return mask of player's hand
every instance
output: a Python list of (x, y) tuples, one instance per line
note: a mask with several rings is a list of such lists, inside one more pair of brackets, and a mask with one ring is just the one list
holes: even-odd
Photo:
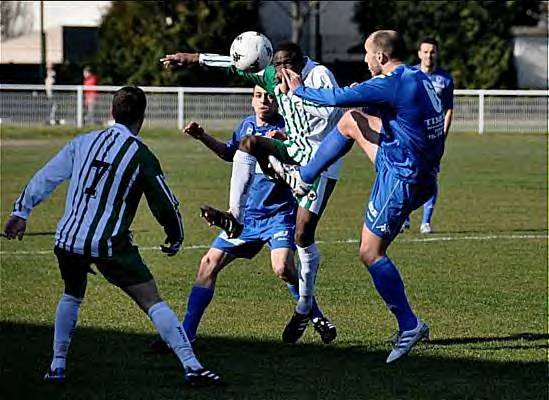
[(171, 257), (175, 255), (180, 251), (183, 246), (183, 242), (181, 241), (176, 241), (172, 243), (170, 239), (166, 237), (165, 244), (168, 244), (168, 246), (161, 245), (161, 251), (167, 255), (167, 256)]
[(171, 66), (181, 67), (184, 66), (188, 66), (199, 62), (199, 53), (176, 53), (172, 54), (168, 54), (159, 60), (161, 61), (166, 69)]
[(280, 140), (282, 140), (282, 141), (287, 139), (287, 136), (283, 131), (279, 130), (270, 130), (272, 131), (268, 131), (265, 136), (268, 138)]
[(300, 75), (291, 70), (284, 68), (282, 70), (283, 80), (290, 90), (295, 91), (298, 87), (303, 85)]
[(23, 219), (17, 216), (10, 216), (4, 228), (4, 236), (9, 240), (17, 238), (21, 241), (23, 237), (26, 229), (26, 220)]
[(204, 129), (197, 123), (193, 121), (191, 121), (182, 131), (195, 139), (201, 139), (204, 135)]
[(290, 89), (286, 78), (285, 77), (285, 76), (282, 71), (281, 73), (281, 77), (279, 85), (278, 85), (280, 90), (283, 94), (287, 94), (288, 93)]

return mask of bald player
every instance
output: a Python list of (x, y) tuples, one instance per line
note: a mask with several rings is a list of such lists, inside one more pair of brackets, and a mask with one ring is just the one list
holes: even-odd
[(401, 226), (411, 211), (423, 205), (433, 194), (436, 189), (436, 178), (441, 158), (444, 151), (444, 117), (442, 104), (429, 77), (420, 70), (403, 64), (405, 47), (401, 35), (395, 31), (382, 30), (372, 33), (365, 42), (365, 60), (373, 77), (369, 80), (351, 87), (320, 89), (305, 87), (298, 75), (289, 70), (283, 70), (284, 78), (290, 89), (290, 95), (323, 106), (348, 107), (363, 107), (362, 111), (354, 110), (347, 111), (337, 125), (326, 137), (309, 163), (301, 167), (278, 165), (273, 168), (292, 188), (297, 195), (310, 195), (315, 177), (346, 154), (356, 142), (375, 165), (376, 177), (366, 209), (360, 245), (360, 257), (371, 275), (375, 288), (397, 320), (399, 331), (387, 360), (389, 364), (406, 355), (419, 340), (429, 336), (429, 326), (416, 316), (409, 304), (402, 279), (398, 270), (386, 253), (388, 248), (400, 231)]

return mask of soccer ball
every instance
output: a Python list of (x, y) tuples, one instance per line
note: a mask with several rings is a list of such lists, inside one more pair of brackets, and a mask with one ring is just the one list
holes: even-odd
[(237, 36), (232, 43), (230, 49), (230, 55), (234, 66), (238, 69), (247, 72), (257, 72), (262, 70), (272, 62), (273, 50), (271, 43), (268, 38), (259, 32), (251, 31), (247, 31)]

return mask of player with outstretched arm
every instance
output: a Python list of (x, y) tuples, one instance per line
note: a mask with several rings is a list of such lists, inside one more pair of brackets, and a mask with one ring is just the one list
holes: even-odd
[[(233, 261), (240, 258), (253, 259), (266, 244), (270, 250), (272, 268), (276, 275), (285, 282), (294, 299), (299, 299), (298, 279), (294, 259), (295, 244), (294, 237), (297, 204), (291, 191), (287, 185), (266, 175), (258, 168), (253, 179), (244, 213), (244, 228), (238, 238), (230, 239), (224, 231), (215, 238), (210, 248), (202, 258), (193, 287), (188, 297), (186, 312), (183, 326), (191, 342), (195, 341), (199, 324), (214, 295), (216, 283), (220, 272)], [(255, 114), (245, 118), (239, 123), (230, 140), (224, 143), (211, 136), (197, 122), (191, 122), (185, 127), (184, 132), (202, 143), (224, 161), (231, 162), (242, 139), (251, 135), (270, 137), (284, 130), (284, 119), (278, 114), (276, 100), (258, 85), (253, 88), (252, 104)], [(313, 327), (327, 345), (334, 340), (337, 334), (336, 329), (324, 315), (313, 297), (312, 317)], [(164, 342), (156, 340), (153, 344), (153, 349), (159, 352), (168, 351)], [(206, 213), (210, 210), (206, 207), (201, 211)]]
[(405, 46), (400, 34), (395, 31), (383, 30), (372, 33), (365, 42), (365, 61), (372, 74), (372, 79), (351, 87), (328, 89), (313, 89), (302, 84), (299, 75), (287, 70), (283, 70), (284, 78), (291, 90), (289, 94), (323, 106), (365, 107), (362, 111), (354, 110), (347, 111), (336, 127), (325, 139), (310, 162), (302, 168), (291, 167), (277, 168), (277, 172), (288, 182), (297, 193), (304, 195), (315, 188), (311, 185), (320, 173), (346, 154), (355, 142), (360, 146), (376, 167), (376, 177), (366, 209), (359, 251), (361, 260), (367, 267), (377, 291), (397, 320), (399, 331), (387, 360), (389, 364), (406, 355), (417, 342), (429, 334), (429, 326), (416, 316), (409, 304), (402, 279), (397, 268), (387, 254), (387, 249), (398, 234), (404, 221), (411, 211), (419, 207), (434, 193), (440, 160), (444, 151), (444, 117), (442, 106), (430, 79), (422, 72), (402, 63)]
[[(283, 43), (276, 48), (273, 58), (273, 63), (257, 74), (247, 73), (232, 67), (231, 57), (214, 54), (180, 53), (166, 55), (161, 61), (166, 65), (182, 66), (194, 64), (228, 68), (231, 72), (254, 84), (260, 86), (276, 99), (280, 114), (284, 117), (286, 129), (274, 138), (255, 136), (248, 136), (241, 141), (233, 160), (233, 172), (230, 191), (229, 212), (208, 213), (209, 221), (225, 230), (229, 237), (237, 237), (242, 230), (242, 210), (247, 200), (249, 184), (253, 178), (256, 161), (264, 171), (270, 171), (270, 164), (276, 160), (304, 166), (312, 157), (323, 139), (336, 125), (342, 114), (340, 109), (332, 107), (319, 107), (296, 97), (287, 96), (288, 87), (283, 83), (281, 72), (284, 67), (300, 74), (306, 86), (317, 88), (333, 88), (338, 86), (333, 74), (325, 67), (304, 56), (300, 47), (293, 43)], [(314, 196), (306, 196), (298, 198), (298, 206), (295, 239), (300, 262), (299, 278), (299, 291), (300, 297), (293, 315), (283, 332), (283, 342), (294, 343), (301, 337), (311, 318), (312, 302), (314, 294), (314, 278), (320, 263), (320, 252), (315, 241), (316, 228), (324, 211), (338, 179), (341, 162), (336, 162), (316, 178)]]

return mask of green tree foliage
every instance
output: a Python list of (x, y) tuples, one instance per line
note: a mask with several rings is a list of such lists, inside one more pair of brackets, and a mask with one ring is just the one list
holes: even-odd
[(423, 38), (429, 36), (436, 37), (440, 44), (440, 64), (453, 75), (457, 88), (499, 88), (514, 87), (515, 77), (512, 61), (512, 39), (510, 29), (514, 25), (536, 25), (540, 2), (532, 0), (508, 1), (418, 1), (370, 0), (356, 3), (354, 20), (365, 37), (377, 29), (394, 29), (402, 33), (409, 49), (410, 56), (405, 62), (417, 64), (417, 44)]
[(227, 76), (223, 70), (214, 70), (207, 74), (199, 67), (175, 71), (164, 69), (158, 60), (167, 53), (203, 51), (227, 54), (232, 40), (240, 33), (247, 30), (257, 30), (258, 12), (256, 3), (252, 1), (213, 1), (195, 0), (189, 1), (178, 0), (174, 1), (113, 1), (108, 13), (104, 17), (98, 31), (99, 50), (92, 64), (93, 70), (98, 73), (102, 84), (170, 85), (204, 85), (211, 86), (217, 83), (227, 84)]

